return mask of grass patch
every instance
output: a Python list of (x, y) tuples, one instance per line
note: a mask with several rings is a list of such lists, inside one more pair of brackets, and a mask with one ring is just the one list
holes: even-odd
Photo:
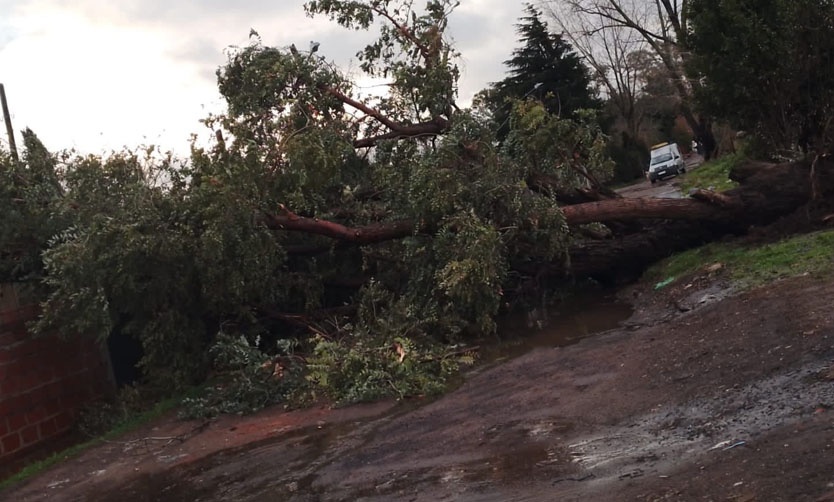
[(55, 453), (44, 459), (28, 465), (20, 471), (0, 482), (0, 491), (4, 490), (59, 463), (76, 456), (88, 449), (104, 441), (108, 441), (133, 430), (159, 417), (180, 404), (180, 398), (170, 398), (154, 405), (151, 409), (134, 415), (120, 422), (107, 432), (97, 437)]
[(648, 281), (662, 283), (671, 278), (678, 278), (692, 274), (711, 264), (721, 263), (731, 279), (741, 288), (751, 288), (767, 283), (773, 280), (806, 274), (821, 275), (834, 271), (834, 231), (828, 230), (801, 235), (773, 243), (757, 246), (751, 246), (735, 243), (713, 243), (675, 255), (651, 267), (643, 277)]
[(729, 171), (746, 158), (742, 153), (733, 153), (708, 162), (687, 173), (681, 180), (680, 185), (681, 192), (685, 194), (694, 188), (709, 189), (711, 186), (714, 191), (724, 191), (736, 187), (737, 183), (729, 179)]

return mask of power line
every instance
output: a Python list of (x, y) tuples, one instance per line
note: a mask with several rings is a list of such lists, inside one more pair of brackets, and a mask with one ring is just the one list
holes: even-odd
[(6, 98), (4, 85), (0, 82), (0, 104), (2, 104), (2, 110), (4, 117), (5, 124), (8, 137), (8, 141), (11, 155), (13, 160), (16, 162), (18, 161), (18, 155), (14, 137), (14, 132), (12, 127), (11, 118), (8, 107)]

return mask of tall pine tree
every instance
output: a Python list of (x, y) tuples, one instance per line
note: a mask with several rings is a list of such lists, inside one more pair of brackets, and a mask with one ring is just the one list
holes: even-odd
[(599, 108), (601, 104), (592, 86), (589, 72), (571, 46), (560, 35), (548, 32), (547, 24), (541, 20), (542, 13), (529, 3), (525, 8), (526, 16), (521, 17), (516, 27), (521, 46), (513, 51), (512, 57), (503, 63), (509, 68), (507, 78), (493, 84), (483, 96), (499, 125), (499, 137), (505, 137), (509, 128), (510, 98), (522, 99), (530, 97), (540, 100), (549, 112), (565, 118), (575, 117), (577, 110), (587, 108)]

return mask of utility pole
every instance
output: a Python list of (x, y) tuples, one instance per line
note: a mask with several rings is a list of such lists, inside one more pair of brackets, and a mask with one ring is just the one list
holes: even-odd
[(9, 142), (10, 151), (12, 158), (15, 162), (18, 161), (18, 155), (10, 116), (5, 93), (4, 85), (0, 82), (0, 103), (2, 106), (2, 110)]

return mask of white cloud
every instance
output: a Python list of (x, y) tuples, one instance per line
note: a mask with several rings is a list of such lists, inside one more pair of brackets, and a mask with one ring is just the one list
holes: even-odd
[[(267, 45), (285, 46), (294, 43), (304, 46), (311, 40), (321, 41), (321, 54), (345, 67), (373, 34), (347, 31), (323, 18), (310, 19), (303, 11), (303, 0), (177, 1), (141, 0), (0, 0), (0, 5), (7, 14), (0, 22), (0, 82), (5, 84), (16, 130), (31, 126), (51, 149), (75, 147), (84, 152), (99, 152), (147, 142), (180, 152), (187, 151), (189, 134), (197, 132), (206, 135), (198, 121), (212, 111), (223, 110), (214, 77), (216, 69), (225, 62), (224, 47), (246, 44), (250, 27), (258, 31)], [(516, 43), (513, 25), (521, 12), (521, 4), (499, 0), (465, 0), (451, 18), (449, 34), (463, 55), (462, 65), (461, 102), (465, 103), (489, 82), (503, 78), (502, 64)]]

